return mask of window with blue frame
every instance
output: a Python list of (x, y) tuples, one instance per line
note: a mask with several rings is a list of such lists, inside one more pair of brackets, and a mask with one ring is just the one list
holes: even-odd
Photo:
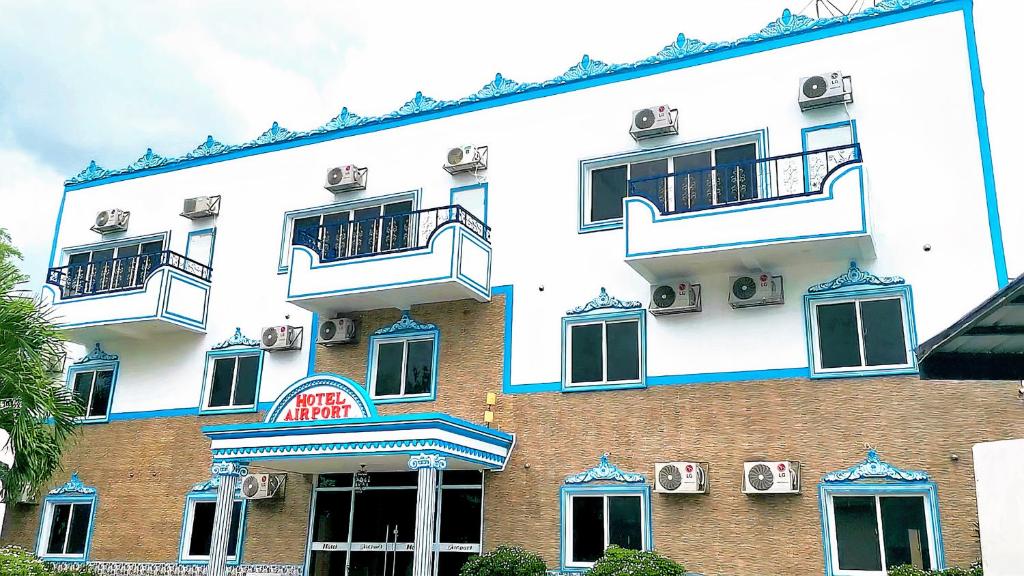
[(68, 369), (67, 384), (82, 408), (81, 423), (100, 423), (109, 421), (114, 388), (118, 374), (119, 360), (117, 355), (107, 353), (102, 350), (98, 342), (92, 350)]
[[(186, 498), (179, 548), (179, 564), (203, 564), (209, 561), (216, 507), (217, 479), (195, 485)], [(246, 501), (241, 498), (240, 493), (236, 487), (230, 522), (227, 557), (229, 565), (239, 565), (241, 558), (246, 512)]]
[(36, 550), (37, 556), (46, 561), (73, 562), (83, 562), (88, 561), (97, 501), (96, 489), (83, 484), (75, 472), (66, 484), (50, 491), (44, 502)]
[(805, 297), (805, 313), (808, 330), (808, 351), (813, 377), (909, 373), (916, 372), (916, 359), (913, 352), (916, 345), (911, 289), (901, 277), (881, 278), (859, 269), (853, 261), (849, 270), (835, 279), (811, 287)]
[(259, 341), (242, 336), (240, 329), (236, 329), (235, 334), (229, 339), (214, 346), (207, 354), (201, 403), (201, 412), (236, 412), (257, 411), (264, 353), (259, 347)]
[(380, 402), (393, 402), (436, 399), (436, 390), (440, 332), (436, 325), (417, 322), (404, 312), (402, 318), (394, 324), (377, 330), (370, 336), (367, 382), (371, 397)]
[(645, 313), (639, 301), (624, 302), (612, 297), (602, 288), (600, 296), (585, 305), (569, 310), (563, 320), (562, 349), (562, 390), (585, 389), (596, 389), (644, 386), (646, 378), (645, 347)]

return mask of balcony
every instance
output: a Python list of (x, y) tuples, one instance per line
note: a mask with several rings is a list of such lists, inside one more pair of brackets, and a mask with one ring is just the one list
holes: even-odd
[(205, 332), (209, 298), (211, 271), (209, 267), (171, 251), (165, 251), (49, 269), (43, 292), (46, 300), (54, 306), (55, 322), (69, 340), (85, 344), (112, 338), (142, 338), (160, 332)]
[(490, 228), (461, 206), (454, 205), (359, 220), (347, 221), (296, 230), (291, 253), (288, 283), (288, 301), (308, 310), (325, 314), (384, 308), (407, 309), (410, 305), (472, 298), (482, 302), (490, 300), (490, 277), (491, 261)]
[(624, 223), (626, 242), (626, 262), (651, 282), (703, 271), (723, 271), (757, 268), (770, 269), (788, 262), (845, 259), (874, 259), (860, 145), (854, 144), (629, 180), (629, 195), (624, 201)]

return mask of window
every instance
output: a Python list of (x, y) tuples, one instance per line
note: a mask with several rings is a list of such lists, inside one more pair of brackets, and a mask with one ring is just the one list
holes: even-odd
[[(634, 179), (633, 194), (647, 198), (663, 213), (675, 213), (701, 209), (736, 201), (757, 198), (765, 186), (760, 184), (756, 161), (764, 149), (764, 130), (728, 138), (609, 158), (581, 161), (581, 232), (620, 226), (623, 215), (623, 200), (629, 193), (629, 182)], [(711, 170), (712, 165), (727, 169)], [(682, 177), (676, 173), (687, 172)]]
[(935, 541), (930, 516), (929, 494), (910, 494), (888, 495), (884, 492), (879, 494), (831, 495), (828, 500), (833, 573), (839, 575), (884, 575), (886, 570), (906, 563), (925, 570), (936, 569)]
[(808, 310), (811, 332), (814, 374), (857, 375), (867, 372), (915, 371), (912, 349), (914, 345), (909, 302), (909, 288), (902, 287), (896, 290), (875, 291), (869, 290), (845, 297), (841, 294), (835, 296), (809, 299)]
[[(180, 546), (179, 561), (185, 563), (201, 563), (209, 561), (216, 506), (216, 498), (214, 494), (199, 496), (191, 496), (187, 497), (185, 516)], [(240, 551), (245, 515), (245, 503), (237, 498), (233, 503), (229, 532), (228, 551), (228, 562), (236, 566), (239, 562)]]
[(44, 502), (43, 510), (40, 516), (41, 523), (36, 548), (36, 555), (47, 561), (70, 562), (83, 562), (88, 561), (97, 500), (95, 488), (83, 485), (76, 474), (72, 474), (70, 480), (65, 484), (50, 491)]
[(259, 350), (242, 352), (232, 351), (218, 352), (214, 351), (207, 354), (206, 371), (202, 404), (204, 411), (255, 411), (257, 407), (263, 359), (263, 352)]
[(84, 370), (76, 372), (73, 377), (73, 390), (76, 398), (83, 408), (83, 420), (107, 420), (110, 404), (114, 370), (109, 368), (102, 370)]
[(602, 314), (594, 316), (583, 316), (564, 319), (563, 389), (612, 386), (614, 387), (644, 385), (644, 364), (643, 341), (644, 319), (642, 311), (619, 314)]
[(85, 248), (69, 249), (67, 255), (68, 277), (66, 281), (70, 294), (88, 294), (144, 287), (148, 274), (160, 264), (160, 253), (164, 249), (165, 237), (156, 239), (137, 240), (116, 245), (106, 244)]
[(613, 545), (628, 549), (641, 550), (649, 549), (651, 538), (649, 527), (649, 491), (629, 488), (625, 491), (594, 486), (572, 492), (567, 492), (564, 497), (563, 566), (571, 568), (581, 568), (590, 566), (603, 555), (608, 546)]
[(439, 331), (435, 325), (420, 323), (410, 318), (407, 313), (393, 325), (378, 330), (371, 336), (369, 344), (370, 356), (368, 364), (367, 382), (371, 397), (380, 402), (394, 402), (424, 400), (433, 400), (436, 396), (439, 337)]

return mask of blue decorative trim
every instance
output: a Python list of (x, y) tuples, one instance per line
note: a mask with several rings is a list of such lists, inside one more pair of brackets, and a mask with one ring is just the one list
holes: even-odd
[(433, 331), (438, 329), (436, 325), (428, 323), (421, 323), (411, 318), (408, 310), (403, 310), (401, 318), (393, 324), (373, 331), (373, 335), (385, 335), (408, 332), (426, 332)]
[(438, 470), (443, 470), (447, 468), (447, 458), (441, 455), (425, 453), (411, 456), (408, 462), (408, 468), (411, 470), (419, 470), (424, 468)]
[(930, 480), (928, 473), (921, 470), (904, 470), (880, 459), (875, 449), (871, 448), (867, 453), (865, 460), (849, 468), (830, 472), (823, 476), (822, 483), (828, 483), (854, 481), (864, 479), (884, 479), (908, 482), (926, 482)]
[(647, 480), (645, 474), (625, 472), (609, 462), (609, 453), (605, 453), (600, 458), (599, 465), (584, 471), (570, 475), (565, 478), (563, 483), (567, 485), (574, 484), (584, 484), (599, 481), (607, 481), (631, 484), (639, 483), (646, 484)]
[(99, 342), (96, 342), (93, 349), (87, 354), (73, 364), (77, 365), (93, 362), (118, 361), (118, 356), (115, 354), (110, 354), (103, 351)]
[[(309, 353), (307, 365), (307, 376), (313, 375), (316, 371), (316, 359), (318, 346), (312, 343), (309, 347)], [(315, 312), (312, 314), (311, 325), (311, 329), (309, 333), (311, 336), (319, 334), (319, 313)]]
[(211, 467), (211, 475), (218, 477), (238, 477), (245, 476), (248, 472), (247, 467), (241, 463), (233, 462), (214, 462)]
[(643, 308), (643, 304), (638, 301), (623, 301), (609, 295), (604, 287), (601, 287), (599, 295), (587, 303), (583, 305), (575, 307), (567, 311), (565, 315), (576, 315), (585, 313), (604, 308), (621, 309), (625, 310)]
[[(123, 169), (106, 170), (93, 163), (64, 183), (68, 188), (99, 181), (190, 166), (221, 158), (225, 159), (269, 151), (367, 132), (372, 128), (406, 124), (406, 120), (425, 119), (538, 97), (651, 74), (712, 59), (719, 59), (775, 48), (768, 42), (817, 31), (808, 40), (843, 33), (842, 28), (852, 23), (906, 12), (915, 8), (941, 4), (949, 0), (885, 0), (856, 14), (818, 19), (793, 14), (788, 10), (757, 32), (731, 42), (704, 42), (681, 35), (653, 56), (629, 63), (609, 64), (584, 55), (581, 61), (553, 79), (537, 83), (518, 83), (499, 74), (475, 93), (457, 100), (435, 100), (419, 92), (397, 110), (377, 117), (360, 117), (343, 108), (340, 114), (313, 130), (293, 132), (275, 123), (256, 139), (241, 145), (225, 145), (208, 136), (205, 142), (187, 155), (167, 159), (149, 151), (135, 163)], [(886, 24), (869, 22), (859, 28)], [(795, 38), (792, 43), (807, 40)]]
[[(88, 562), (91, 550), (92, 539), (95, 526), (95, 517), (98, 505), (98, 495), (95, 488), (84, 485), (74, 472), (68, 482), (62, 486), (50, 491), (44, 501), (43, 509), (40, 515), (35, 548), (36, 554), (42, 561), (78, 564)], [(49, 529), (48, 520), (52, 521), (52, 507), (61, 504), (88, 504), (90, 508), (90, 515), (84, 551), (79, 555), (54, 555), (46, 553), (46, 546), (49, 537), (44, 538), (44, 527)]]
[(855, 261), (851, 261), (849, 268), (846, 272), (829, 281), (817, 284), (808, 288), (807, 293), (818, 293), (840, 289), (855, 286), (867, 285), (874, 286), (888, 286), (905, 284), (904, 278), (897, 276), (880, 277), (868, 272), (860, 269)]
[(260, 341), (255, 339), (249, 338), (242, 334), (240, 327), (236, 327), (234, 333), (230, 338), (212, 346), (210, 350), (218, 350), (235, 346), (258, 347), (260, 346)]
[(53, 496), (70, 494), (87, 495), (95, 495), (97, 492), (96, 488), (85, 485), (80, 479), (77, 472), (74, 472), (66, 483), (49, 491), (48, 494)]
[[(477, 189), (482, 189), (483, 197), (483, 214), (472, 214), (481, 220), (484, 225), (488, 224), (489, 187), (488, 181), (479, 183), (450, 189), (450, 205), (462, 205), (455, 200), (458, 193), (462, 192), (466, 192)], [(467, 211), (472, 212), (467, 209)]]
[(185, 252), (184, 255), (188, 258), (195, 260), (188, 255), (193, 237), (198, 236), (209, 235), (211, 238), (211, 242), (209, 254), (209, 259), (207, 265), (212, 268), (215, 251), (216, 235), (216, 227), (208, 228), (190, 231), (187, 236)]
[(301, 458), (320, 458), (345, 454), (362, 455), (420, 454), (425, 450), (438, 450), (468, 462), (490, 466), (503, 467), (506, 459), (496, 454), (445, 441), (432, 439), (412, 439), (410, 440), (297, 444), (273, 446), (213, 449), (212, 453), (215, 460), (221, 461), (240, 458), (251, 459), (267, 456), (274, 459)]
[[(801, 131), (801, 151), (805, 153), (811, 150), (808, 145), (808, 134), (819, 131), (840, 128), (846, 128), (852, 138), (849, 144), (858, 144), (859, 140), (857, 134), (856, 120), (852, 118), (846, 121), (836, 122), (802, 128)], [(804, 156), (802, 161), (803, 169), (804, 191), (811, 192), (810, 177), (810, 169), (808, 156)], [(861, 153), (858, 147), (855, 151), (859, 158)]]

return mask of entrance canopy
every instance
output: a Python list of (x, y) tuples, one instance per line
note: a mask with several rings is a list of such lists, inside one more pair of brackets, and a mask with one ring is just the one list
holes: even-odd
[(1014, 281), (996, 293), (951, 326), (918, 347), (917, 354), (921, 379), (1024, 380), (1024, 274)]
[(412, 458), (441, 456), (448, 469), (503, 470), (516, 440), (513, 435), (440, 413), (380, 416), (365, 389), (349, 379), (333, 374), (316, 374), (297, 381), (285, 390), (267, 413), (264, 422), (208, 426), (201, 430), (210, 439), (214, 463), (235, 462), (299, 473), (332, 473), (357, 471), (364, 464), (369, 471), (407, 470)]

